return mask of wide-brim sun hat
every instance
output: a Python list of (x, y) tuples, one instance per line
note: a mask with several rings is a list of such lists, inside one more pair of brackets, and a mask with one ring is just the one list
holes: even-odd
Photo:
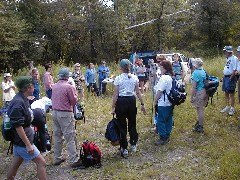
[(201, 68), (203, 65), (203, 60), (200, 58), (195, 58), (190, 61), (192, 61), (192, 65), (197, 68)]
[(123, 66), (130, 65), (131, 67), (132, 63), (127, 59), (122, 59), (119, 64), (120, 67), (125, 67)]
[(9, 73), (4, 73), (4, 77), (10, 77), (13, 76)]
[(32, 77), (30, 76), (19, 76), (15, 83), (16, 87), (19, 89), (21, 89), (27, 87), (31, 84), (32, 84)]

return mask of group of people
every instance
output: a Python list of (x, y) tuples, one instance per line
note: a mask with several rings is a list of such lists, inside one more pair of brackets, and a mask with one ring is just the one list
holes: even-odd
[[(82, 100), (84, 96), (84, 81), (90, 92), (92, 87), (95, 88), (97, 94), (99, 86), (102, 92), (106, 90), (102, 82), (108, 75), (110, 71), (104, 60), (96, 72), (94, 64), (90, 63), (84, 76), (81, 72), (79, 63), (74, 64), (74, 71), (71, 75), (68, 68), (59, 69), (57, 82), (55, 84), (51, 72), (51, 63), (45, 66), (46, 72), (43, 77), (44, 87), (47, 95), (52, 101), (53, 134), (54, 138), (54, 165), (59, 165), (67, 159), (62, 155), (63, 143), (63, 138), (66, 142), (66, 146), (69, 157), (69, 165), (73, 168), (84, 168), (84, 167), (78, 155), (77, 150), (75, 127), (75, 121), (73, 117), (73, 107), (77, 102), (79, 98)], [(4, 97), (4, 101), (8, 109), (8, 115), (14, 129), (14, 158), (8, 172), (7, 179), (13, 179), (16, 175), (17, 171), (23, 160), (33, 160), (37, 165), (37, 174), (39, 179), (46, 179), (46, 163), (41, 153), (33, 143), (34, 133), (31, 127), (32, 121), (37, 118), (33, 116), (34, 112), (30, 107), (30, 102), (40, 98), (39, 79), (39, 74), (38, 69), (34, 68), (30, 71), (31, 77), (27, 76), (19, 77), (16, 81), (16, 85), (12, 82), (10, 73), (4, 73), (3, 93), (11, 90), (12, 98)], [(112, 109), (111, 113), (116, 116), (119, 123), (120, 133), (121, 134), (120, 147), (121, 156), (128, 157), (128, 147), (127, 134), (129, 132), (131, 149), (133, 153), (137, 151), (138, 140), (139, 136), (137, 132), (136, 124), (137, 106), (136, 98), (137, 96), (141, 104), (141, 109), (146, 115), (146, 108), (143, 100), (140, 82), (144, 73), (144, 65), (140, 64), (132, 74), (132, 63), (127, 59), (122, 59), (119, 64), (121, 72), (114, 80), (114, 91), (112, 101)], [(173, 77), (183, 84), (183, 75), (178, 55), (173, 55), (174, 62), (172, 63), (163, 56), (156, 56), (156, 63), (150, 60), (149, 77), (154, 98), (153, 103), (156, 108), (157, 116), (155, 120), (156, 127), (159, 138), (154, 142), (155, 146), (169, 144), (173, 123), (173, 106), (168, 99), (165, 93), (169, 93), (172, 86)], [(207, 78), (207, 75), (203, 68), (203, 60), (195, 57), (192, 61), (193, 70), (191, 78), (192, 87), (191, 90), (191, 103), (196, 108), (197, 114), (197, 121), (193, 129), (194, 132), (203, 133), (204, 109), (208, 100), (208, 96), (204, 87), (204, 82)], [(226, 46), (224, 50), (226, 57), (226, 63), (224, 68), (223, 89), (226, 99), (226, 107), (220, 112), (227, 112), (232, 116), (234, 113), (234, 95), (238, 74), (240, 71), (238, 59), (233, 54), (232, 46)], [(98, 73), (98, 88), (95, 77), (96, 73)], [(73, 78), (74, 84), (69, 81), (69, 76)], [(14, 95), (16, 86), (18, 89), (18, 93)], [(240, 47), (238, 47), (239, 56), (240, 58)]]

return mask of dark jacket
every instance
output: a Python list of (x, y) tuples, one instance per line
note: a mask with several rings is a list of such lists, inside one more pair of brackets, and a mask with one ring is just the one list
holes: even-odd
[[(27, 137), (29, 140), (31, 144), (33, 144), (34, 136), (34, 132), (30, 125), (31, 125), (32, 118), (31, 111), (28, 99), (24, 96), (22, 92), (18, 92), (14, 97), (9, 106), (7, 114), (8, 114), (11, 123), (14, 128), (21, 126), (23, 127)], [(14, 135), (14, 140), (13, 144), (16, 145), (25, 147), (25, 145), (24, 143), (19, 136), (15, 128)]]

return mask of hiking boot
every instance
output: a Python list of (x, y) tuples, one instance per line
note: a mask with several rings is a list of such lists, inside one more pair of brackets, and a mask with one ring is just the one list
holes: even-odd
[(137, 150), (137, 145), (132, 145), (131, 147), (131, 151), (134, 152), (138, 151)]
[(233, 112), (235, 112), (233, 107), (232, 106), (229, 110), (228, 114), (231, 116), (235, 113)]
[(63, 158), (59, 160), (58, 160), (53, 163), (54, 166), (57, 166), (64, 162), (65, 162), (65, 160), (67, 159)]
[(128, 150), (126, 149), (121, 148), (120, 152), (121, 150), (121, 156), (123, 157), (127, 157), (128, 155)]
[(193, 132), (203, 133), (204, 131), (203, 126), (199, 125), (198, 125), (193, 128)]
[(79, 160), (71, 164), (70, 165), (71, 168), (84, 169), (86, 168), (83, 164), (81, 160), (79, 158)]
[(160, 138), (158, 141), (154, 142), (154, 145), (159, 146), (160, 145), (164, 145), (168, 144), (170, 140), (168, 139), (170, 138)]
[(228, 112), (230, 110), (230, 106), (227, 106), (219, 112), (223, 113)]
[(194, 128), (195, 128), (199, 125), (199, 121), (197, 121), (193, 127)]

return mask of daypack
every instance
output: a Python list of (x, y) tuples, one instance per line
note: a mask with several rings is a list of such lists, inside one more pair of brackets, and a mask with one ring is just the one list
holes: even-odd
[(178, 83), (176, 79), (173, 78), (172, 81), (172, 88), (171, 88), (169, 93), (166, 93), (165, 89), (164, 91), (164, 95), (166, 94), (170, 103), (174, 106), (177, 105), (179, 105), (185, 102), (187, 94), (185, 92), (185, 86), (182, 84)]
[[(47, 127), (46, 123), (45, 125), (45, 137), (46, 143), (45, 141), (45, 146), (48, 151), (50, 151), (52, 146), (51, 144), (51, 140)], [(38, 129), (35, 125), (34, 128), (34, 133), (35, 131), (34, 136), (34, 144), (39, 150), (41, 149), (40, 146), (40, 138)]]
[(74, 112), (74, 116), (75, 120), (84, 120), (84, 124), (85, 122), (84, 110), (80, 103), (77, 102), (74, 107), (74, 111), (72, 112)]
[(120, 137), (121, 137), (120, 134), (119, 125), (117, 119), (113, 117), (113, 119), (108, 123), (105, 134), (105, 138), (110, 141), (112, 142), (110, 143), (114, 146), (115, 146), (119, 145)]
[(213, 97), (213, 96), (217, 90), (217, 89), (219, 85), (219, 81), (217, 77), (213, 76), (208, 76), (207, 74), (207, 78), (204, 83), (204, 86), (206, 90), (206, 93), (210, 96), (208, 97)]
[(87, 167), (93, 166), (97, 167), (101, 167), (101, 161), (102, 155), (100, 150), (99, 147), (92, 142), (90, 142), (87, 140), (83, 142), (80, 149), (80, 159), (81, 159), (84, 166)]

